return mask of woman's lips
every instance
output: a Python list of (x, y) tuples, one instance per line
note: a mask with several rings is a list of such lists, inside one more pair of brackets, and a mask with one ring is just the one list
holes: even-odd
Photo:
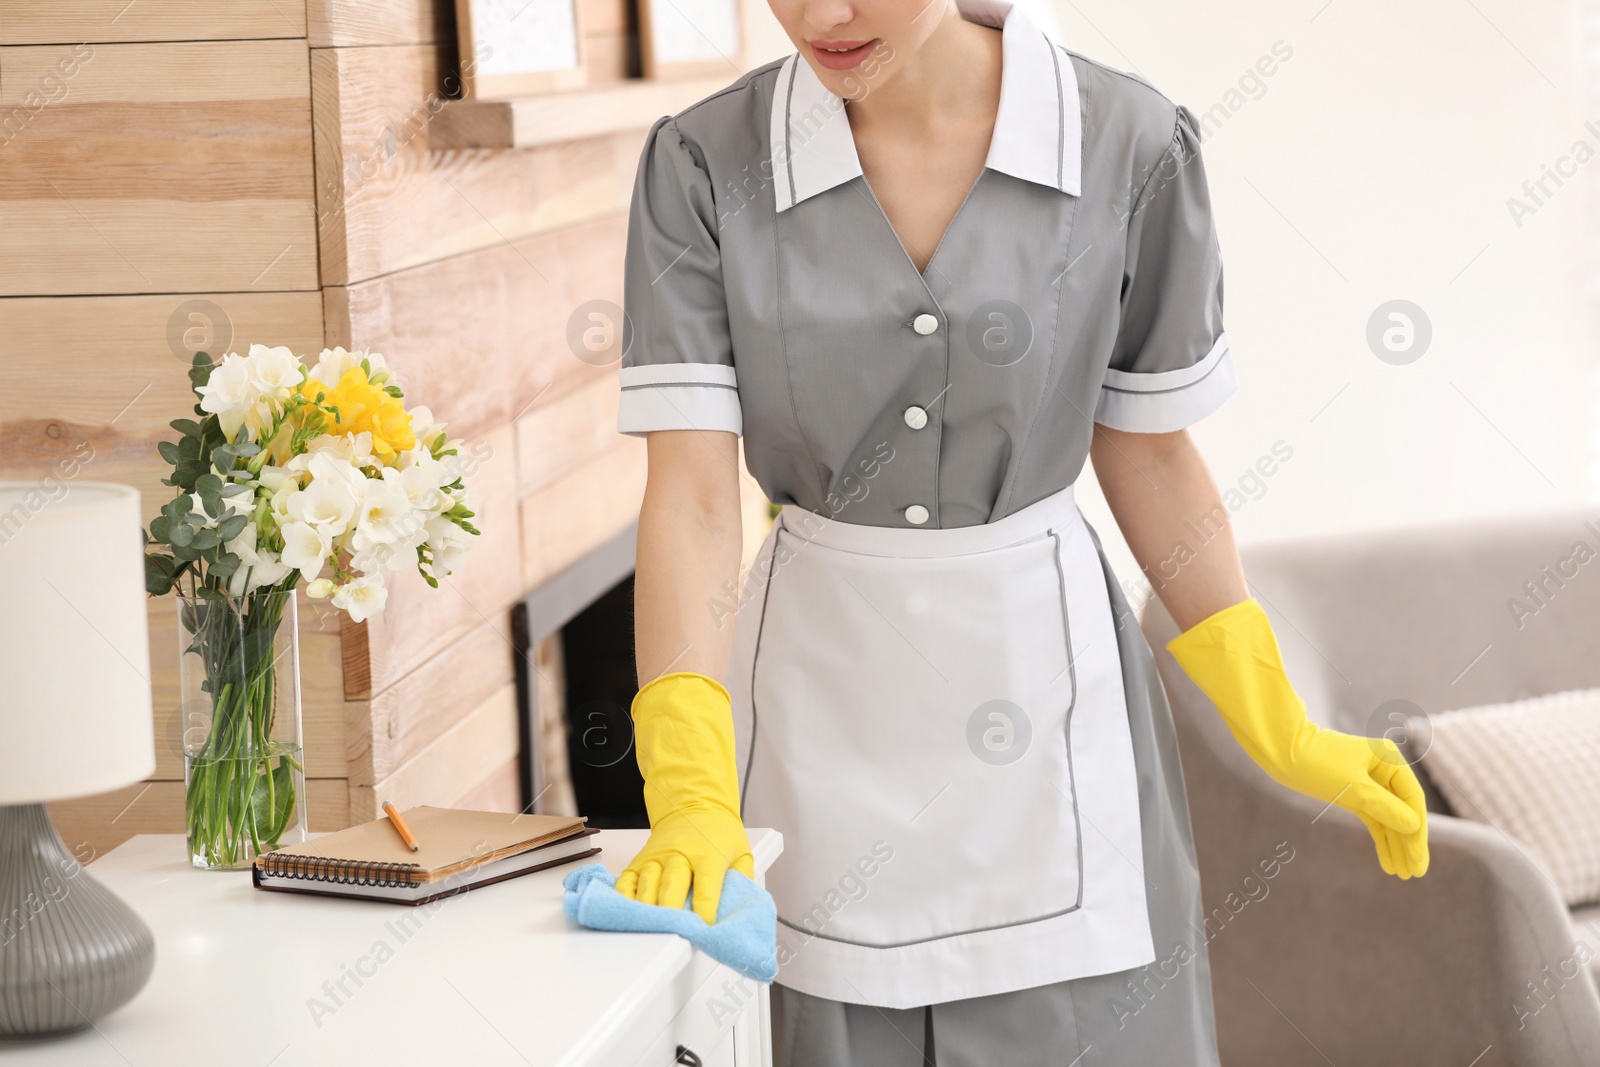
[(819, 64), (828, 69), (847, 70), (854, 68), (870, 55), (879, 40), (875, 38), (867, 41), (850, 40), (830, 41), (815, 40), (807, 42)]

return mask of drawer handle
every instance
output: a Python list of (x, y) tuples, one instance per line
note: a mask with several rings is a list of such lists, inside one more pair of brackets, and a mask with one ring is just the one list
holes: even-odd
[(676, 1051), (676, 1057), (674, 1062), (685, 1067), (703, 1067), (701, 1058), (686, 1046), (678, 1045)]

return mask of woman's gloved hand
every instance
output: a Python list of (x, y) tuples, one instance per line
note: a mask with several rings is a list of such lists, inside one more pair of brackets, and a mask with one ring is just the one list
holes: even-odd
[(1221, 610), (1173, 639), (1166, 646), (1183, 670), (1215, 704), (1239, 744), (1274, 780), (1296, 791), (1355, 813), (1370, 830), (1383, 871), (1403, 879), (1422, 876), (1428, 868), (1427, 823), (1424, 795), (1413, 771), (1393, 741), (1349, 735), (1320, 727), (1306, 717), (1305, 706), (1288, 681), (1269, 619), (1254, 598)]
[(711, 677), (690, 672), (665, 673), (642, 687), (632, 705), (638, 763), (645, 781), (645, 801), (652, 832), (646, 844), (619, 877), (615, 889), (624, 896), (645, 903), (681, 909), (693, 885), (693, 911), (709, 924), (715, 922), (724, 881), (729, 868), (754, 878), (753, 857), (740, 815), (730, 697), (725, 688)]

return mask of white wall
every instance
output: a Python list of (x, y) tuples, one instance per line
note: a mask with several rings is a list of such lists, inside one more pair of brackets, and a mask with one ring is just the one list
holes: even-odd
[[(1279, 439), (1294, 453), (1233, 516), (1241, 540), (1548, 510), (1600, 501), (1596, 416), (1600, 366), (1588, 334), (1594, 291), (1591, 215), (1600, 167), (1600, 112), (1587, 101), (1580, 3), (1520, 4), (1499, 0), (1317, 0), (1270, 5), (1227, 0), (1201, 5), (1165, 0), (1038, 0), (1056, 10), (1061, 44), (1124, 70), (1133, 70), (1201, 117), (1218, 102), (1230, 109), (1203, 146), (1224, 257), (1226, 320), (1239, 368), (1240, 392), (1195, 431), (1221, 486), (1235, 485)], [(1397, 297), (1419, 304), (1432, 324), (1433, 342), (1419, 360), (1397, 367), (1375, 357), (1364, 336), (1373, 309)], [(1596, 155), (1518, 226), (1506, 202), (1581, 141)], [(1137, 573), (1100, 498), (1084, 479), (1083, 505), (1125, 579)], [(1292, 54), (1255, 86), (1240, 82), (1279, 41)]]
[[(1021, 0), (1032, 18), (1071, 50), (1140, 75), (1203, 118), (1219, 103), (1227, 120), (1211, 123), (1204, 149), (1225, 263), (1226, 317), (1241, 381), (1240, 393), (1194, 431), (1222, 487), (1237, 486), (1280, 440), (1293, 452), (1232, 516), (1242, 540), (1547, 510), (1600, 500), (1600, 363), (1588, 335), (1597, 261), (1589, 221), (1600, 174), (1600, 109), (1588, 101), (1581, 0), (1534, 4), (1497, 0), (1297, 0), (1272, 4), (1239, 0)], [(1377, 358), (1366, 342), (1367, 323), (1377, 306), (1396, 298), (1415, 302), (1432, 322), (1432, 344), (1415, 363), (1394, 366)], [(1598, 154), (1518, 226), (1506, 204), (1581, 141)], [(1079, 496), (1126, 585), (1138, 573), (1089, 474)], [(763, 3), (751, 3), (753, 52), (763, 59), (792, 51)], [(1247, 79), (1275, 47), (1290, 54), (1254, 85)]]

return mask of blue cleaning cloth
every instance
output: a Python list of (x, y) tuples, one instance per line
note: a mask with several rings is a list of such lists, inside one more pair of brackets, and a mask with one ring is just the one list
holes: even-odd
[(614, 887), (616, 878), (604, 864), (590, 863), (571, 871), (563, 878), (565, 915), (582, 926), (596, 929), (631, 932), (677, 933), (716, 960), (744, 976), (762, 982), (771, 982), (777, 974), (776, 911), (772, 895), (737, 870), (728, 871), (719, 903), (717, 922), (709, 925), (691, 910), (693, 892), (682, 910), (644, 903), (624, 897)]

